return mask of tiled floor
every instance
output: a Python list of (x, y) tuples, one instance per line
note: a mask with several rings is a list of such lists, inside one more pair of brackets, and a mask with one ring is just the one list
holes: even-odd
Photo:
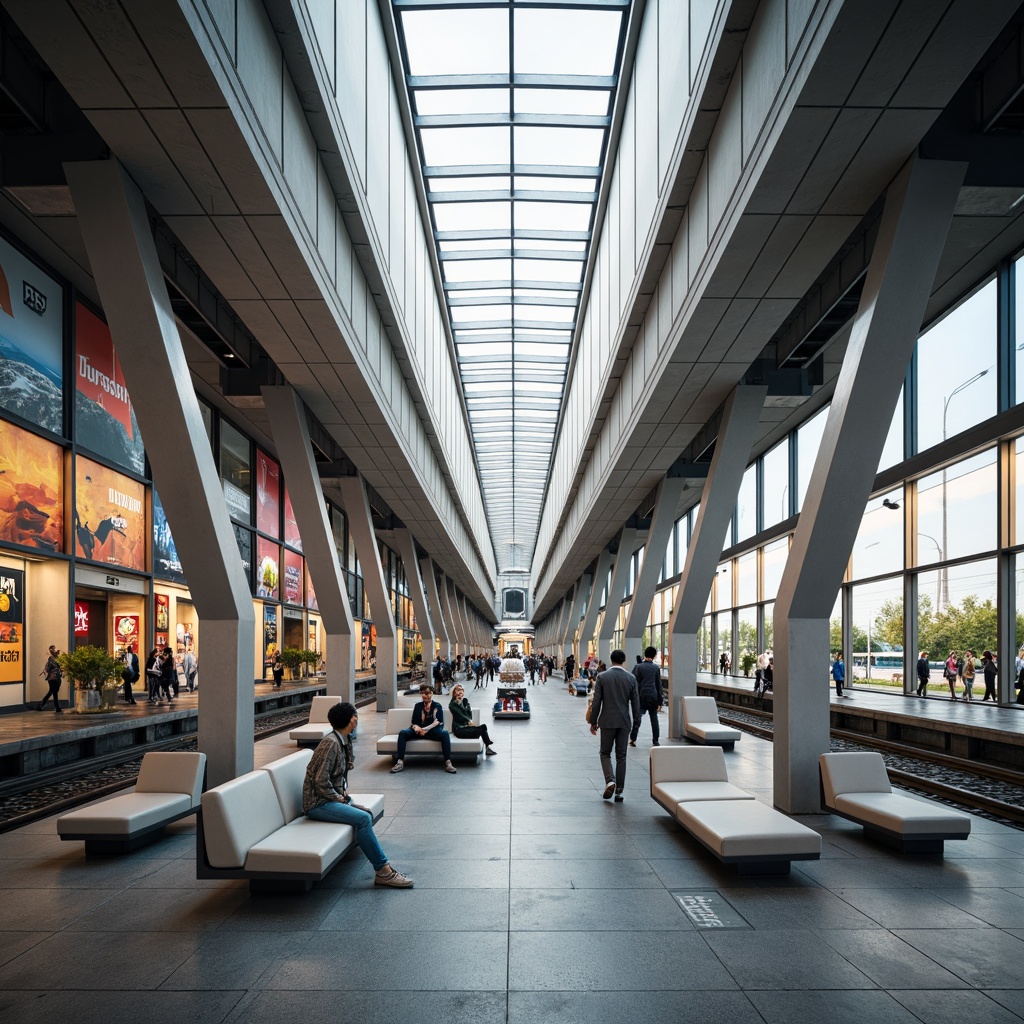
[[(362, 711), (354, 788), (386, 793), (386, 811), (377, 833), (396, 866), (416, 877), (413, 891), (375, 890), (367, 861), (357, 851), (307, 895), (251, 897), (243, 884), (196, 881), (192, 824), (176, 826), (161, 843), (122, 858), (86, 861), (78, 844), (59, 844), (52, 819), (0, 836), (0, 1017), (10, 1022), (283, 1022), (597, 1024), (627, 1021), (798, 1024), (1000, 1023), (1024, 1019), (1024, 833), (977, 818), (969, 841), (947, 844), (946, 858), (904, 858), (864, 842), (856, 826), (824, 815), (804, 819), (825, 837), (822, 860), (796, 863), (787, 879), (742, 879), (710, 858), (648, 797), (648, 723), (631, 755), (624, 804), (603, 802), (596, 744), (583, 720), (584, 704), (557, 685), (531, 688), (533, 719), (491, 725), (499, 755), (450, 777), (434, 762), (412, 759), (403, 775), (389, 775), (390, 760), (373, 754), (384, 716)], [(771, 745), (747, 735), (727, 757), (733, 780), (771, 802)], [(747, 923), (737, 929), (697, 930), (672, 895), (683, 890), (717, 894)], [(290, 750), (285, 736), (257, 744), (257, 764)], [(467, 694), (480, 707), (494, 691)]]

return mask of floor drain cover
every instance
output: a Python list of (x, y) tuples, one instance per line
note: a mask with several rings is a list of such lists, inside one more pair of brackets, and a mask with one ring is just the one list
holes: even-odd
[(718, 891), (683, 890), (670, 893), (697, 929), (744, 929), (752, 927)]

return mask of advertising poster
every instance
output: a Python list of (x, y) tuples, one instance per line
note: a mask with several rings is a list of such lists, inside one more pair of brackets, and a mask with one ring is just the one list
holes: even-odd
[(277, 462), (258, 449), (256, 455), (256, 471), (257, 529), (275, 538), (280, 538), (280, 468)]
[(233, 528), (244, 574), (251, 594), (253, 592), (252, 551), (252, 533), (248, 530), (233, 523)]
[(265, 668), (269, 667), (278, 651), (277, 634), (277, 608), (273, 605), (264, 605), (264, 634)]
[(285, 485), (284, 492), (284, 540), (285, 544), (302, 552), (302, 543), (295, 517), (289, 493)]
[(75, 328), (76, 432), (79, 443), (93, 451), (139, 474), (144, 472), (145, 464), (144, 447), (107, 324), (80, 303), (75, 306)]
[(79, 455), (75, 462), (76, 504), (74, 515), (75, 552), (81, 558), (141, 571), (145, 569), (145, 542), (146, 526), (144, 485)]
[(132, 614), (116, 614), (114, 618), (114, 641), (116, 649), (121, 650), (127, 646), (137, 654), (139, 645), (140, 616)]
[(318, 604), (310, 572), (306, 572), (306, 603), (307, 607), (313, 610), (318, 610)]
[(24, 624), (24, 571), (0, 565), (0, 684), (24, 682), (23, 642)]
[(256, 596), (275, 600), (279, 599), (280, 549), (279, 545), (260, 536), (257, 541), (257, 554), (258, 560), (256, 578)]
[(186, 581), (162, 504), (154, 488), (153, 497), (153, 572), (158, 576), (181, 583)]
[(155, 609), (154, 614), (155, 621), (154, 624), (156, 633), (167, 634), (169, 630), (170, 616), (169, 610), (170, 600), (169, 595), (160, 593), (155, 593), (154, 598)]
[(4, 421), (0, 421), (0, 541), (29, 547), (45, 553), (63, 552), (63, 451), (59, 446)]
[(90, 624), (89, 620), (90, 610), (88, 602), (74, 602), (74, 634), (77, 639), (87, 638), (89, 634)]
[(60, 285), (4, 240), (0, 239), (0, 407), (54, 434), (63, 434), (63, 292)]
[(301, 605), (303, 596), (303, 556), (289, 550), (284, 551), (284, 578), (283, 601), (289, 604)]

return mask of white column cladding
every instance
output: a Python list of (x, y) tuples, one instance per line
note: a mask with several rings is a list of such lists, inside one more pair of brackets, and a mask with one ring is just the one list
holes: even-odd
[(458, 644), (457, 653), (464, 655), (466, 651), (466, 637), (465, 626), (461, 616), (458, 604), (458, 597), (454, 582), (447, 574), (444, 578), (449, 608)]
[(305, 410), (300, 398), (291, 386), (265, 387), (261, 390), (303, 545), (303, 553), (314, 584), (319, 612), (325, 631), (325, 655), (327, 670), (327, 692), (351, 703), (355, 698), (355, 651), (354, 622), (347, 592), (339, 570), (337, 553), (309, 436)]
[(966, 166), (958, 163), (911, 158), (888, 188), (867, 276), (777, 598), (774, 613), (774, 802), (789, 814), (820, 811), (818, 756), (829, 749), (830, 690), (825, 667), (829, 651), (829, 617), (858, 532), (907, 367), (919, 334)]
[(397, 706), (397, 666), (396, 633), (389, 591), (385, 580), (368, 498), (362, 477), (356, 476), (338, 478), (342, 501), (352, 535), (377, 638), (376, 659), (376, 708), (379, 713)]
[(681, 736), (681, 696), (696, 694), (697, 631), (700, 627), (730, 521), (735, 510), (739, 490), (768, 390), (764, 385), (738, 385), (726, 400), (723, 416), (679, 586), (670, 626), (670, 655), (668, 703), (670, 718), (670, 737)]
[(208, 783), (215, 786), (253, 769), (255, 613), (213, 457), (160, 266), (143, 197), (117, 160), (64, 164), (89, 262), (142, 434), (153, 475), (201, 623), (203, 695), (198, 725), (198, 748), (208, 756)]
[[(598, 635), (598, 658), (610, 666), (611, 643), (618, 614), (622, 605), (628, 579), (629, 569), (634, 551), (638, 531), (632, 527), (622, 527), (618, 542), (618, 547), (606, 604), (606, 610)], [(627, 666), (631, 665), (632, 659), (627, 656)]]
[(598, 558), (597, 565), (586, 610), (578, 639), (577, 666), (586, 660), (589, 649), (589, 645), (594, 636), (601, 597), (607, 580), (609, 567), (611, 559), (611, 553), (606, 546), (601, 552)]
[[(445, 659), (449, 658), (450, 650), (449, 632), (437, 584), (437, 580), (433, 560), (428, 556), (420, 560), (420, 568), (428, 604), (431, 612), (431, 620), (438, 638), (438, 653)], [(432, 649), (430, 661), (434, 660), (435, 656)]]
[[(568, 619), (561, 642), (563, 660), (575, 652), (576, 634), (584, 608), (584, 603), (588, 599), (592, 585), (592, 576), (588, 573), (584, 573), (576, 583), (575, 590)], [(577, 668), (579, 663), (577, 658)]]
[(415, 540), (407, 528), (395, 529), (395, 541), (404, 566), (412, 602), (420, 633), (422, 658), (426, 667), (433, 660), (434, 642), (434, 628), (420, 572), (420, 562), (417, 556)]
[(660, 484), (643, 557), (639, 566), (629, 613), (624, 632), (624, 647), (628, 656), (637, 653), (642, 653), (643, 633), (647, 626), (653, 600), (669, 539), (674, 528), (679, 505), (686, 482), (682, 477), (665, 477)]
[(439, 574), (438, 589), (443, 612), (448, 628), (449, 650), (449, 658), (453, 662), (460, 651), (459, 644), (459, 627), (455, 617), (451, 599), (449, 581), (443, 572)]

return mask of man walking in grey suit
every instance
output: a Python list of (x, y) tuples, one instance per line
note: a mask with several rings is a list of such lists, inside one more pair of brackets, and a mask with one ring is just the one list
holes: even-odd
[[(606, 783), (602, 796), (606, 800), (614, 796), (616, 802), (622, 802), (626, 767), (627, 746), (633, 722), (639, 725), (641, 714), (636, 678), (623, 668), (626, 656), (622, 650), (615, 649), (610, 656), (613, 667), (597, 675), (590, 720), (591, 733), (596, 736), (599, 726), (601, 731), (600, 748), (600, 760)], [(614, 744), (616, 752), (616, 764), (614, 780), (612, 776), (611, 751)]]

